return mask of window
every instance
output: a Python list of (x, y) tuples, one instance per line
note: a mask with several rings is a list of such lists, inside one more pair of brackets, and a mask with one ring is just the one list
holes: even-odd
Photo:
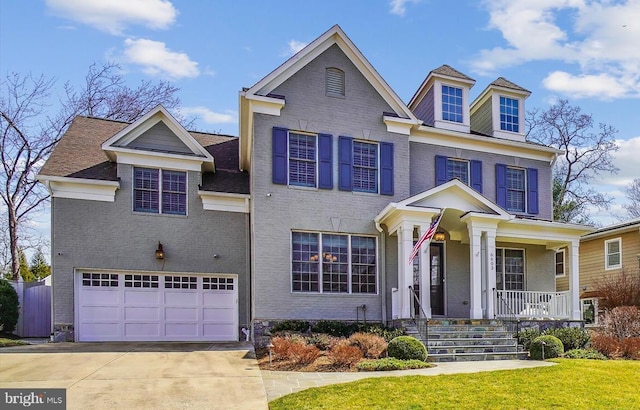
[(378, 145), (376, 144), (357, 141), (353, 141), (353, 191), (378, 193)]
[(506, 131), (515, 132), (519, 132), (519, 117), (518, 100), (516, 99), (500, 96), (500, 129)]
[(197, 277), (193, 276), (165, 276), (165, 288), (169, 289), (173, 288), (174, 289), (197, 289)]
[(561, 277), (565, 276), (565, 250), (563, 249), (555, 252), (555, 273), (556, 277)]
[(203, 286), (202, 284), (204, 290), (233, 290), (234, 286), (234, 278), (228, 277), (203, 277)]
[(469, 184), (469, 162), (464, 160), (455, 159), (447, 158), (447, 180), (450, 180), (456, 178), (462, 182), (467, 185)]
[(141, 212), (182, 215), (186, 215), (186, 193), (187, 177), (185, 172), (156, 169), (140, 168), (134, 167), (134, 211)]
[(345, 72), (337, 68), (326, 68), (326, 96), (345, 97)]
[(524, 290), (524, 249), (508, 249), (496, 248), (496, 288), (500, 290)]
[(155, 275), (144, 275), (134, 274), (136, 275), (127, 274), (125, 276), (124, 287), (145, 288), (158, 288), (159, 276)]
[(377, 290), (376, 238), (372, 237), (341, 234), (297, 232), (292, 232), (292, 292), (345, 293), (358, 293), (375, 294)]
[(331, 189), (333, 188), (333, 136), (328, 134), (311, 134), (300, 132), (290, 131), (284, 128), (274, 127), (272, 138), (272, 180), (273, 184)]
[(618, 238), (605, 241), (605, 269), (614, 269), (622, 267), (621, 251), (621, 238)]
[(88, 287), (118, 287), (118, 274), (96, 273), (82, 273), (82, 285)]
[(582, 319), (586, 325), (598, 325), (598, 302), (596, 298), (590, 298), (588, 299), (581, 299), (580, 303), (581, 305), (581, 311)]
[(393, 144), (386, 142), (373, 143), (360, 141), (354, 141), (353, 137), (340, 136), (338, 147), (339, 164), (338, 173), (339, 182), (338, 186), (341, 191), (354, 191), (376, 193), (383, 195), (394, 195), (394, 163)]
[(469, 186), (478, 192), (482, 194), (482, 162), (478, 160), (467, 160), (437, 155), (435, 156), (436, 174), (436, 185), (441, 185), (455, 178), (459, 179), (460, 181)]
[(444, 85), (442, 85), (442, 120), (462, 123), (463, 121), (462, 109), (463, 105), (462, 98), (462, 89), (460, 88)]
[(508, 211), (525, 212), (525, 195), (526, 191), (525, 184), (525, 170), (517, 168), (507, 167), (506, 171), (507, 183), (507, 201), (506, 208)]
[(316, 187), (316, 136), (289, 132), (289, 184), (299, 186)]

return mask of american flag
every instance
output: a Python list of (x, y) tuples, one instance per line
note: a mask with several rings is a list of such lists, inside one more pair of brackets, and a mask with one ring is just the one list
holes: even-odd
[(413, 248), (409, 258), (409, 264), (411, 265), (413, 262), (413, 260), (418, 253), (423, 243), (425, 242), (429, 243), (434, 235), (438, 227), (441, 218), (444, 212), (444, 208), (440, 213), (431, 223), (429, 227), (420, 238), (416, 243)]

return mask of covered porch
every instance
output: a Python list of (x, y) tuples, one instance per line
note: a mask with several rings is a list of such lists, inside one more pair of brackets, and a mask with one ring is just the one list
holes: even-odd
[[(391, 288), (391, 319), (447, 317), (478, 319), (509, 319), (580, 320), (578, 269), (579, 237), (593, 229), (586, 226), (523, 218), (514, 216), (458, 180), (453, 180), (400, 202), (389, 204), (375, 219), (378, 228), (397, 240), (397, 287)], [(429, 227), (432, 219), (444, 210), (436, 240), (423, 246), (411, 264), (409, 258), (415, 242)], [(555, 252), (561, 249), (566, 257), (563, 261), (570, 284), (569, 292), (555, 292)]]

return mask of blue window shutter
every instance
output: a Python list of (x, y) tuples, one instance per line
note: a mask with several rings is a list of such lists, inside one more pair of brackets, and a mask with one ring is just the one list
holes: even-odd
[(349, 137), (341, 136), (339, 138), (339, 190), (352, 191), (353, 184), (352, 183), (352, 164), (353, 138)]
[(333, 162), (332, 160), (333, 156), (332, 135), (326, 134), (318, 134), (319, 158), (319, 182), (318, 187), (322, 189), (333, 189)]
[(506, 209), (507, 187), (506, 168), (506, 164), (496, 164), (496, 203), (501, 207)]
[(528, 171), (528, 212), (531, 214), (539, 214), (538, 193), (538, 170), (534, 168), (529, 168)]
[(394, 178), (393, 145), (392, 143), (384, 142), (380, 142), (380, 194), (385, 195), (394, 195)]
[(447, 157), (445, 156), (436, 155), (435, 159), (436, 169), (436, 186), (443, 184), (447, 182)]
[(471, 187), (478, 192), (482, 194), (482, 162), (478, 160), (471, 160), (470, 163), (471, 173), (470, 177), (471, 183)]
[(272, 182), (275, 184), (287, 184), (287, 174), (288, 170), (287, 163), (287, 136), (288, 130), (284, 128), (274, 127), (273, 129), (272, 152), (273, 156), (272, 167)]

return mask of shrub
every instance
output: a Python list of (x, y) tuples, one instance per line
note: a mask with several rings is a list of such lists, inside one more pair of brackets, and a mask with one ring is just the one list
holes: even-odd
[(606, 356), (613, 359), (618, 358), (622, 356), (620, 343), (619, 339), (600, 333), (597, 333), (592, 336), (590, 345), (594, 349)]
[(623, 357), (633, 360), (640, 360), (640, 337), (631, 337), (620, 340), (620, 349)]
[(272, 351), (275, 355), (276, 360), (282, 360), (287, 359), (297, 364), (308, 364), (313, 362), (316, 358), (320, 356), (320, 351), (315, 345), (308, 345), (302, 338), (280, 337), (275, 337), (270, 341), (273, 345)]
[(331, 362), (333, 364), (340, 367), (350, 367), (361, 360), (363, 356), (359, 348), (351, 345), (346, 340), (342, 340), (336, 344), (326, 353), (327, 357)]
[(355, 333), (350, 336), (348, 340), (351, 345), (360, 349), (364, 357), (372, 359), (378, 359), (387, 349), (387, 342), (382, 337), (369, 333)]
[(404, 336), (406, 334), (404, 328), (390, 328), (384, 327), (377, 325), (374, 326), (366, 327), (360, 331), (373, 334), (374, 334), (379, 336), (383, 338), (387, 343), (396, 337), (400, 336)]
[(310, 327), (310, 323), (306, 321), (296, 320), (285, 320), (275, 324), (271, 329), (271, 332), (294, 331), (292, 332), (303, 332), (308, 331)]
[(9, 333), (13, 332), (18, 321), (19, 313), (19, 299), (17, 293), (11, 284), (6, 279), (0, 279), (0, 330)]
[(604, 315), (602, 323), (602, 332), (604, 335), (621, 339), (628, 337), (640, 337), (640, 308), (632, 306), (620, 306), (609, 311)]
[(589, 332), (581, 328), (577, 328), (561, 327), (563, 328), (548, 329), (542, 334), (556, 336), (563, 344), (565, 351), (576, 349), (583, 349), (589, 343), (590, 337)]
[(382, 359), (361, 361), (357, 366), (358, 371), (383, 371), (400, 370), (426, 368), (433, 367), (433, 365), (419, 360), (401, 360), (394, 358), (387, 357)]
[[(561, 341), (557, 337), (549, 335), (542, 335), (532, 341), (530, 348), (530, 357), (534, 360), (541, 360), (559, 357), (563, 354), (564, 348)], [(544, 348), (544, 354), (542, 353)]]
[(601, 360), (605, 360), (608, 358), (599, 352), (593, 349), (574, 349), (566, 352), (563, 357), (573, 359), (586, 359)]
[(310, 344), (315, 345), (318, 349), (323, 350), (328, 350), (337, 343), (341, 339), (324, 333), (315, 333), (310, 336), (306, 338), (307, 343)]
[(424, 345), (418, 340), (410, 336), (399, 336), (390, 341), (388, 345), (388, 356), (403, 360), (418, 360), (425, 361), (427, 357), (427, 351)]
[(356, 332), (359, 326), (357, 323), (347, 323), (339, 321), (319, 321), (310, 328), (315, 333), (325, 333), (337, 337), (347, 337)]
[(524, 350), (530, 350), (531, 342), (538, 337), (541, 336), (541, 332), (537, 329), (533, 328), (529, 328), (523, 330), (518, 333), (517, 339), (519, 344), (523, 345)]
[(599, 296), (599, 307), (608, 311), (621, 306), (640, 306), (640, 284), (635, 276), (623, 270), (619, 275), (614, 275), (608, 274), (603, 276), (596, 282), (595, 289)]

